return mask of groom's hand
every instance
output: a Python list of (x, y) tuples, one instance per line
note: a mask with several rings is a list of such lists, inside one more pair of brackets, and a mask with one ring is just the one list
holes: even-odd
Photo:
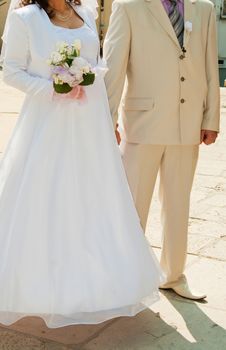
[(204, 144), (209, 145), (215, 142), (218, 135), (218, 132), (209, 130), (201, 130), (201, 135), (200, 144), (202, 143), (206, 143)]
[(120, 145), (121, 141), (121, 137), (119, 132), (118, 129), (118, 123), (116, 126), (115, 134), (117, 141), (118, 145)]

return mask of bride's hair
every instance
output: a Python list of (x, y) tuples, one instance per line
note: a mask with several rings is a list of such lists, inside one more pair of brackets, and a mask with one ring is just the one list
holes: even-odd
[[(53, 15), (53, 10), (52, 12), (49, 8), (48, 0), (21, 0), (20, 2), (20, 6), (25, 6), (33, 4), (37, 4), (40, 8), (44, 9), (51, 18)], [(81, 0), (72, 0), (68, 2), (71, 2), (77, 5), (81, 5)]]

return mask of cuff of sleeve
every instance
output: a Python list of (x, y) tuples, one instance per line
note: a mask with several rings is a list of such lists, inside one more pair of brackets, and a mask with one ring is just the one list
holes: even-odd
[(215, 122), (210, 120), (203, 120), (201, 127), (202, 130), (209, 130), (219, 132), (220, 128), (219, 127), (219, 122)]

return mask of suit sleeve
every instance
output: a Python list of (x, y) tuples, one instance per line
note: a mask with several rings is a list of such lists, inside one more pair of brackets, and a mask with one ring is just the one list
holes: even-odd
[(220, 107), (220, 91), (219, 84), (218, 61), (217, 36), (216, 33), (216, 16), (215, 11), (213, 6), (212, 9), (209, 21), (208, 34), (206, 52), (206, 65), (207, 87), (208, 91), (207, 92), (206, 104), (204, 112), (203, 120), (202, 125), (202, 129), (208, 130), (219, 131)]
[(121, 99), (126, 76), (127, 66), (129, 57), (131, 32), (129, 20), (125, 9), (123, 5), (119, 1), (115, 0), (113, 3), (112, 15), (111, 15), (109, 27), (106, 37), (104, 45), (104, 57), (107, 63), (108, 71), (105, 77), (105, 81), (110, 107), (114, 127), (116, 127), (117, 122), (118, 118), (118, 112), (119, 106)]
[(29, 74), (27, 70), (29, 61), (29, 49), (28, 30), (26, 25), (20, 15), (15, 11), (11, 15), (9, 21), (9, 28), (7, 36), (6, 48), (4, 61), (3, 66), (3, 79), (5, 83), (14, 87), (26, 93), (31, 95), (40, 94), (46, 95), (47, 94), (51, 95), (53, 91), (53, 87), (51, 81), (47, 79)]

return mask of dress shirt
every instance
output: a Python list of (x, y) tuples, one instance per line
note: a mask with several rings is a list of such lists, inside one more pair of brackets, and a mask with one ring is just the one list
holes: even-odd
[[(169, 0), (161, 0), (162, 3), (168, 15), (169, 15), (170, 10), (171, 6), (171, 1)], [(184, 16), (184, 1), (182, 0), (177, 0), (178, 4), (178, 8), (181, 15)]]

